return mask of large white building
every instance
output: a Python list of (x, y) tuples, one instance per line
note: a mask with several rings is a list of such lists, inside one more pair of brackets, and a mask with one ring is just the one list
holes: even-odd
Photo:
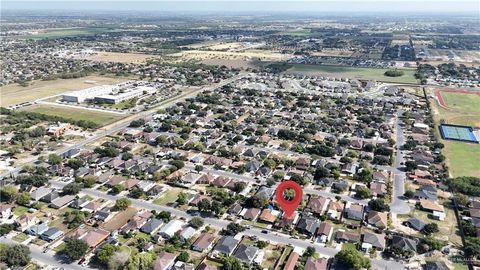
[(77, 91), (68, 92), (62, 95), (62, 100), (68, 102), (82, 103), (88, 100), (94, 100), (97, 102), (114, 104), (130, 99), (141, 96), (145, 94), (149, 94), (153, 93), (158, 89), (151, 83), (143, 81), (128, 81), (115, 85), (106, 85), (96, 86)]
[(113, 85), (102, 85), (100, 86), (96, 86), (77, 91), (69, 92), (62, 95), (62, 100), (65, 101), (70, 102), (81, 103), (85, 101), (85, 100), (92, 99), (94, 96), (107, 94), (112, 92), (117, 86)]

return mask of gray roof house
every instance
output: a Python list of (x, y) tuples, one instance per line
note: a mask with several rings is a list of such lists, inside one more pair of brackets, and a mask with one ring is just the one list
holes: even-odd
[(378, 234), (369, 232), (365, 232), (363, 237), (362, 248), (364, 251), (368, 251), (371, 247), (375, 247), (378, 250), (382, 250), (384, 249), (386, 245), (385, 236), (382, 234)]
[(297, 225), (297, 230), (301, 231), (301, 232), (310, 236), (314, 235), (319, 225), (320, 224), (319, 219), (316, 218), (311, 216), (302, 216)]
[(236, 250), (234, 254), (235, 258), (236, 257), (242, 262), (246, 264), (251, 264), (253, 260), (258, 253), (260, 249), (254, 246), (248, 246), (244, 244), (240, 244)]
[(391, 246), (399, 248), (404, 251), (411, 251), (416, 252), (417, 250), (417, 241), (413, 239), (408, 238), (397, 235), (394, 235), (392, 238), (391, 242)]
[(30, 226), (25, 232), (31, 235), (36, 236), (42, 235), (45, 232), (49, 229), (47, 223), (40, 223), (42, 224), (38, 224)]
[(216, 252), (223, 254), (227, 256), (231, 255), (239, 242), (239, 240), (238, 240), (232, 236), (225, 236), (221, 238), (215, 246), (213, 250)]
[(31, 199), (37, 201), (41, 199), (43, 197), (52, 192), (52, 188), (40, 187), (30, 193)]
[(405, 222), (408, 226), (418, 231), (422, 231), (424, 227), (426, 224), (422, 221), (419, 219), (415, 218), (411, 218)]
[(40, 237), (44, 240), (50, 242), (55, 240), (62, 236), (63, 236), (64, 232), (57, 228), (51, 228), (49, 229), (43, 233), (42, 233)]
[(141, 231), (148, 234), (153, 234), (163, 225), (163, 221), (158, 219), (153, 218), (144, 224), (140, 229), (140, 231)]

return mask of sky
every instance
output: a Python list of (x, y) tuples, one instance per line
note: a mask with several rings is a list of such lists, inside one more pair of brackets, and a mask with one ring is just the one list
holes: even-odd
[(29, 0), (1, 0), (1, 10), (54, 10), (117, 11), (134, 11), (183, 12), (252, 13), (269, 13), (288, 12), (323, 13), (329, 12), (348, 13), (357, 13), (361, 12), (378, 13), (386, 12), (393, 13), (399, 12), (434, 13), (479, 13), (480, 7), (480, 0), (369, 0), (365, 1), (359, 0), (316, 0), (284, 1), (264, 0), (260, 1), (248, 0), (239, 1), (219, 0), (210, 1), (192, 0), (142, 0), (138, 1), (132, 0), (108, 1), (80, 0), (52, 0), (48, 1), (40, 0), (35, 1)]

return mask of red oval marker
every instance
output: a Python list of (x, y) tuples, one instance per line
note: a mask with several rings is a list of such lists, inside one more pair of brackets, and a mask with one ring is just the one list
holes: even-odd
[[(284, 212), (285, 213), (287, 218), (292, 218), (294, 212), (302, 200), (303, 195), (303, 191), (300, 185), (293, 181), (290, 180), (282, 182), (277, 188), (276, 191), (276, 200), (281, 208)], [(291, 200), (287, 200), (284, 196), (284, 191), (287, 189), (293, 189), (295, 193), (295, 197)]]

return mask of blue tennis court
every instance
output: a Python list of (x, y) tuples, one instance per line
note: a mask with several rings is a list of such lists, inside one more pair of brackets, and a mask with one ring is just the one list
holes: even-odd
[(467, 126), (450, 125), (442, 124), (440, 127), (441, 134), (443, 139), (449, 140), (453, 140), (469, 142), (478, 143), (478, 141), (473, 132), (472, 128)]

